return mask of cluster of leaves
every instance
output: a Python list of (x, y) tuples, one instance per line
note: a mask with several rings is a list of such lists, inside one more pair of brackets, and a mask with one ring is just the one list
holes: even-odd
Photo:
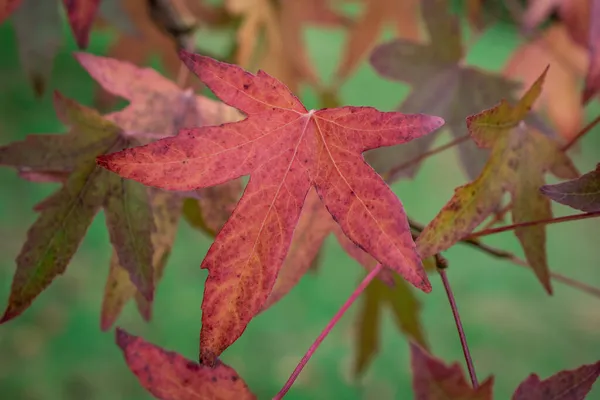
[[(101, 329), (108, 330), (116, 320), (126, 301), (135, 301), (142, 316), (150, 320), (155, 287), (161, 277), (181, 218), (215, 238), (200, 267), (209, 270), (202, 305), (199, 365), (117, 329), (117, 340), (131, 369), (158, 399), (214, 398), (255, 398), (233, 369), (219, 361), (219, 356), (242, 335), (250, 321), (286, 295), (316, 262), (324, 240), (332, 232), (346, 252), (378, 277), (364, 292), (355, 372), (362, 373), (378, 349), (378, 328), (381, 309), (390, 306), (401, 330), (419, 345), (410, 346), (417, 399), (491, 398), (491, 379), (476, 389), (467, 384), (457, 366), (446, 367), (423, 350), (428, 345), (419, 321), (419, 306), (410, 285), (428, 293), (431, 289), (427, 271), (435, 270), (434, 256), (461, 241), (492, 232), (488, 229), (473, 231), (491, 216), (497, 219), (509, 210), (528, 264), (549, 294), (553, 291), (546, 257), (545, 223), (552, 220), (550, 198), (594, 216), (600, 213), (600, 168), (581, 176), (566, 153), (576, 137), (580, 121), (566, 123), (550, 107), (546, 107), (554, 130), (539, 113), (530, 112), (554, 69), (540, 68), (518, 102), (515, 92), (520, 87), (506, 76), (467, 66), (459, 18), (449, 13), (446, 0), (425, 0), (399, 6), (386, 1), (365, 0), (368, 6), (360, 19), (352, 21), (333, 10), (327, 2), (314, 0), (301, 5), (293, 0), (225, 1), (225, 24), (239, 24), (231, 63), (180, 50), (181, 60), (221, 101), (211, 100), (179, 86), (151, 69), (138, 67), (122, 59), (143, 63), (151, 47), (119, 59), (81, 53), (74, 55), (108, 94), (130, 100), (126, 108), (104, 115), (54, 93), (56, 113), (70, 129), (65, 135), (29, 135), (25, 140), (0, 147), (0, 164), (16, 168), (20, 176), (34, 182), (61, 182), (61, 188), (34, 208), (39, 214), (17, 259), (9, 303), (0, 322), (7, 322), (23, 312), (54, 278), (64, 272), (98, 210), (103, 209), (113, 251), (102, 305)], [(307, 110), (293, 93), (302, 84), (314, 85), (326, 97), (338, 88), (373, 46), (383, 25), (394, 16), (421, 10), (429, 41), (422, 43), (417, 25), (399, 24), (398, 34), (404, 37), (378, 46), (368, 56), (374, 69), (387, 78), (410, 83), (412, 91), (394, 113), (349, 106)], [(415, 233), (400, 201), (387, 185), (402, 177), (412, 177), (430, 149), (436, 130), (445, 124), (456, 138), (464, 168), (472, 181), (461, 187), (429, 224)], [(325, 88), (312, 68), (301, 40), (302, 29), (308, 22), (344, 26), (353, 23), (333, 87)], [(583, 398), (600, 372), (599, 364), (561, 373), (543, 382), (533, 375), (517, 388), (514, 399), (546, 398), (569, 391), (571, 398)], [(173, 57), (176, 46), (189, 46), (189, 26), (177, 11), (186, 2), (158, 2), (151, 8), (154, 28), (159, 25), (170, 44), (163, 56)], [(64, 3), (79, 46), (84, 48), (98, 7), (110, 1), (70, 1)], [(589, 25), (590, 64), (578, 111), (600, 88), (596, 24)], [(0, 1), (0, 22), (11, 14), (17, 31), (39, 16), (29, 1)], [(49, 67), (53, 46), (43, 59), (22, 56), (25, 67), (39, 93), (48, 73), (35, 70)], [(546, 14), (535, 1), (524, 15), (524, 27), (534, 30)], [(23, 53), (29, 46), (45, 48), (38, 38), (20, 38)], [(550, 172), (567, 182), (545, 186), (545, 174)], [(121, 36), (113, 55), (132, 45)], [(503, 205), (503, 194), (510, 193), (511, 202)], [(254, 75), (243, 68), (264, 68)], [(563, 145), (557, 137), (575, 138)], [(577, 27), (569, 23), (567, 30), (571, 36)], [(572, 9), (561, 2), (561, 13)], [(255, 39), (264, 33), (266, 44)]]

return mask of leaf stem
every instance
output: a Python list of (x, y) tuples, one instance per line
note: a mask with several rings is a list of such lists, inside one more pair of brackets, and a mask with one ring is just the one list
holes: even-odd
[(410, 167), (411, 166), (420, 162), (427, 158), (446, 150), (468, 140), (471, 136), (467, 134), (459, 137), (443, 145), (425, 152), (391, 169), (385, 174), (384, 179), (387, 181), (391, 179), (392, 180), (395, 175), (401, 171)]
[(563, 152), (565, 152), (571, 148), (575, 143), (590, 131), (599, 123), (600, 123), (600, 115), (593, 120), (589, 123), (576, 135), (572, 138), (561, 148)]
[(362, 293), (370, 283), (379, 273), (383, 269), (382, 265), (378, 263), (366, 276), (346, 301), (330, 321), (307, 351), (281, 390), (272, 400), (278, 400), (282, 399), (291, 387), (305, 366), (316, 350), (340, 319)]
[(464, 239), (471, 239), (503, 232), (513, 230), (520, 228), (538, 225), (546, 225), (564, 222), (573, 221), (596, 217), (600, 216), (600, 211), (593, 211), (595, 212), (583, 213), (569, 216), (554, 218), (537, 220), (513, 224), (495, 228), (486, 229), (473, 233)]
[(467, 366), (473, 388), (476, 389), (479, 387), (474, 365), (468, 345), (455, 298), (452, 291), (449, 280), (446, 273), (447, 266), (447, 262), (441, 255), (437, 254), (435, 255), (437, 270), (439, 273), (450, 304), (456, 325), (464, 356)]

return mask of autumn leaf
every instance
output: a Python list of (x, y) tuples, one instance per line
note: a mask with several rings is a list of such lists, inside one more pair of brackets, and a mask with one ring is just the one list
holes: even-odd
[(543, 400), (547, 399), (566, 400), (584, 400), (594, 384), (600, 375), (600, 362), (582, 366), (574, 370), (562, 371), (543, 381), (535, 374), (530, 375), (527, 379), (520, 384), (513, 395), (512, 400)]
[(411, 343), (410, 347), (411, 351), (411, 368), (413, 372), (413, 387), (415, 394), (415, 400), (492, 400), (492, 395), (493, 377), (488, 378), (485, 382), (481, 383), (478, 389), (474, 389), (466, 380), (460, 367), (457, 363), (447, 366), (440, 360), (430, 355), (422, 348), (418, 344)]
[(354, 371), (355, 375), (360, 375), (365, 371), (372, 359), (379, 351), (381, 321), (382, 312), (389, 308), (393, 314), (395, 322), (399, 330), (409, 338), (427, 349), (427, 342), (421, 325), (420, 314), (421, 305), (412, 292), (411, 288), (402, 280), (396, 278), (394, 287), (387, 286), (381, 280), (374, 280), (366, 289), (362, 301), (362, 307), (357, 318), (357, 333), (356, 344), (357, 350)]
[(585, 174), (578, 178), (568, 181), (552, 185), (545, 185), (540, 188), (541, 193), (553, 200), (557, 202), (585, 212), (593, 212), (600, 211), (600, 164), (598, 164), (595, 170)]
[(181, 56), (190, 69), (225, 103), (236, 107), (248, 116), (244, 120), (219, 126), (181, 130), (176, 137), (163, 139), (148, 145), (97, 158), (99, 164), (123, 177), (165, 189), (186, 191), (212, 186), (250, 174), (250, 180), (234, 212), (217, 236), (200, 267), (209, 270), (202, 307), (201, 360), (209, 364), (242, 334), (248, 323), (261, 308), (269, 295), (287, 252), (308, 191), (313, 186), (330, 213), (348, 237), (379, 261), (424, 291), (430, 291), (430, 285), (415, 249), (402, 205), (386, 184), (364, 161), (361, 155), (366, 149), (406, 142), (430, 132), (442, 125), (443, 121), (437, 117), (380, 112), (370, 107), (349, 107), (307, 111), (297, 98), (280, 82), (262, 71), (254, 76), (237, 66), (182, 51)]
[[(19, 55), (25, 72), (32, 83), (36, 95), (40, 96), (44, 93), (46, 82), (49, 78), (56, 53), (62, 42), (62, 25), (58, 9), (58, 0), (49, 0), (45, 1), (31, 0), (12, 1), (8, 0), (0, 0), (0, 23), (12, 13), (12, 17), (19, 46)], [(90, 32), (99, 4), (101, 0), (63, 0), (71, 27), (74, 33), (77, 44), (81, 48), (87, 47)]]
[[(556, 142), (527, 126), (522, 121), (525, 117), (542, 90), (547, 68), (518, 103), (514, 106), (504, 100), (497, 106), (467, 118), (467, 126), (472, 137), (479, 146), (491, 148), (490, 157), (479, 177), (473, 181), (456, 189), (454, 195), (438, 214), (425, 228), (416, 240), (421, 257), (427, 257), (449, 248), (455, 243), (467, 236), (501, 204), (504, 193), (509, 192), (512, 198), (512, 216), (515, 223), (551, 218), (552, 214), (550, 201), (539, 192), (539, 187), (544, 184), (544, 174), (548, 171), (562, 178), (571, 178), (579, 176), (571, 161), (561, 150)], [(528, 262), (547, 291), (551, 293), (551, 288), (546, 256), (545, 226), (540, 225), (515, 229), (515, 233), (523, 248)]]
[(535, 110), (544, 110), (551, 122), (561, 136), (568, 140), (574, 137), (580, 130), (584, 116), (582, 107), (579, 81), (583, 78), (588, 61), (584, 51), (572, 41), (564, 24), (555, 23), (532, 40), (526, 41), (514, 51), (501, 72), (508, 78), (518, 80), (524, 83), (522, 94), (537, 80), (540, 70), (544, 69), (547, 65), (551, 65), (548, 75), (547, 83), (540, 99), (534, 107)]
[[(467, 133), (463, 123), (465, 118), (493, 105), (501, 98), (512, 98), (512, 94), (518, 86), (498, 75), (464, 64), (465, 53), (461, 39), (461, 33), (458, 17), (450, 15), (447, 0), (423, 0), (420, 5), (429, 36), (429, 44), (420, 44), (409, 40), (399, 39), (380, 45), (374, 49), (370, 57), (370, 61), (375, 70), (383, 77), (408, 83), (412, 86), (411, 92), (397, 110), (409, 113), (421, 112), (441, 116), (446, 122), (447, 127), (455, 137), (461, 137)], [(426, 152), (435, 139), (435, 135), (428, 135), (407, 145), (378, 149), (366, 154), (367, 161), (380, 173), (386, 175), (399, 163)], [(467, 141), (458, 146), (461, 161), (469, 176), (473, 178), (480, 174), (489, 152), (477, 147), (473, 141)], [(390, 182), (401, 176), (413, 177), (419, 165), (415, 163), (413, 167), (405, 169), (392, 176), (385, 176)]]
[(256, 399), (246, 384), (239, 376), (234, 369), (218, 360), (212, 368), (191, 361), (174, 352), (165, 350), (150, 343), (121, 329), (116, 329), (116, 342), (122, 350), (129, 368), (137, 377), (141, 385), (155, 397), (162, 400), (237, 400)]
[(73, 129), (65, 135), (35, 135), (0, 148), (0, 164), (31, 170), (72, 171), (62, 188), (37, 206), (40, 216), (28, 232), (27, 239), (17, 259), (17, 268), (13, 282), (8, 306), (2, 318), (2, 323), (12, 319), (25, 310), (36, 296), (48, 286), (55, 277), (62, 274), (99, 209), (104, 208), (111, 241), (122, 265), (128, 272), (131, 279), (148, 300), (152, 299), (154, 287), (151, 259), (153, 248), (149, 237), (155, 229), (148, 204), (146, 189), (136, 182), (128, 182), (97, 167), (94, 161), (97, 155), (125, 148), (130, 141), (118, 126), (102, 117), (94, 111), (55, 94), (56, 113)]
[[(200, 96), (196, 96), (189, 90), (183, 90), (151, 68), (139, 68), (131, 63), (84, 53), (75, 56), (89, 74), (109, 93), (129, 100), (130, 104), (122, 110), (110, 114), (106, 117), (115, 122), (129, 134), (134, 134), (139, 143), (146, 143), (162, 137), (175, 135), (182, 127), (210, 125), (237, 120), (242, 117), (236, 110), (222, 103)], [(173, 242), (176, 227), (185, 196), (174, 194), (167, 196), (156, 194), (157, 199), (155, 221), (158, 226), (162, 226), (152, 238), (155, 248), (154, 264), (155, 278), (160, 279), (165, 261)], [(201, 199), (188, 199), (198, 205), (198, 211), (207, 221), (207, 229), (214, 233), (222, 226), (230, 214), (239, 197), (241, 190), (241, 181), (235, 180), (217, 186), (198, 190), (197, 194)], [(135, 295), (135, 288), (113, 256), (110, 273), (106, 285), (101, 321), (101, 327), (105, 330), (111, 327), (126, 302)], [(141, 297), (136, 296), (138, 307), (146, 319), (150, 318), (150, 304)]]
[(418, 18), (419, 0), (388, 1), (384, 0), (362, 0), (365, 9), (349, 31), (343, 53), (336, 74), (337, 86), (345, 81), (348, 77), (357, 67), (379, 38), (382, 31), (389, 24), (394, 24), (396, 35), (401, 38), (417, 43), (421, 38)]

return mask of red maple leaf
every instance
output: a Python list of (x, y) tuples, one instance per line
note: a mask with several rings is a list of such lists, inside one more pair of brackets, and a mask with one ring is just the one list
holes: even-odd
[(244, 193), (232, 215), (216, 237), (200, 267), (209, 270), (204, 293), (202, 321), (200, 360), (209, 364), (241, 335), (249, 322), (262, 307), (270, 292), (286, 255), (308, 191), (312, 186), (344, 233), (354, 242), (379, 261), (425, 292), (429, 292), (431, 287), (414, 244), (402, 204), (382, 179), (364, 160), (361, 153), (370, 149), (404, 143), (433, 131), (444, 123), (441, 118), (420, 114), (404, 114), (397, 112), (381, 112), (371, 107), (346, 107), (308, 111), (283, 83), (260, 70), (255, 76), (237, 66), (183, 51), (180, 58), (220, 99), (248, 115), (243, 121), (215, 126), (181, 130), (177, 136), (163, 139), (148, 145), (98, 157), (99, 164), (123, 177), (168, 190), (191, 190), (216, 185), (246, 175), (251, 175)]

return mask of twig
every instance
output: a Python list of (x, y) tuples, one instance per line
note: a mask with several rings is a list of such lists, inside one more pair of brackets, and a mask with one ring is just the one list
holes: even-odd
[[(466, 244), (478, 249), (491, 256), (496, 258), (508, 260), (515, 265), (525, 268), (530, 269), (531, 267), (526, 261), (507, 251), (496, 248), (485, 244), (476, 239), (463, 239), (458, 243)], [(550, 277), (555, 280), (573, 288), (578, 289), (591, 295), (600, 298), (600, 289), (555, 272), (550, 271)], [(415, 231), (420, 232), (424, 229), (423, 225), (409, 219), (410, 227)]]
[(305, 366), (316, 350), (337, 323), (345, 313), (352, 305), (370, 283), (379, 273), (383, 269), (382, 265), (378, 263), (367, 275), (358, 286), (326, 326), (308, 350), (292, 373), (290, 377), (278, 394), (272, 400), (278, 400), (282, 399), (291, 387)]
[(579, 131), (577, 135), (576, 135), (561, 148), (565, 152), (571, 148), (575, 143), (590, 131), (599, 123), (600, 123), (600, 116), (599, 116), (594, 119), (594, 120), (587, 124), (584, 128)]
[(409, 167), (422, 161), (427, 158), (439, 153), (445, 150), (455, 146), (469, 139), (470, 135), (467, 134), (459, 137), (453, 140), (448, 143), (436, 148), (432, 149), (421, 154), (411, 159), (406, 162), (395, 167), (391, 169), (385, 174), (384, 178), (386, 181), (390, 179), (399, 172)]
[(442, 281), (450, 304), (456, 325), (464, 356), (467, 366), (473, 388), (477, 389), (479, 386), (474, 366), (460, 317), (457, 305), (446, 273), (448, 265), (447, 261), (440, 254), (436, 254), (435, 257), (437, 270), (440, 275)]
[(473, 233), (465, 238), (467, 239), (472, 239), (478, 237), (490, 235), (503, 232), (536, 225), (546, 225), (579, 220), (596, 217), (600, 216), (600, 211), (595, 211), (593, 212), (585, 213), (562, 217), (546, 219), (537, 220), (514, 224), (504, 226), (496, 228), (486, 229)]

